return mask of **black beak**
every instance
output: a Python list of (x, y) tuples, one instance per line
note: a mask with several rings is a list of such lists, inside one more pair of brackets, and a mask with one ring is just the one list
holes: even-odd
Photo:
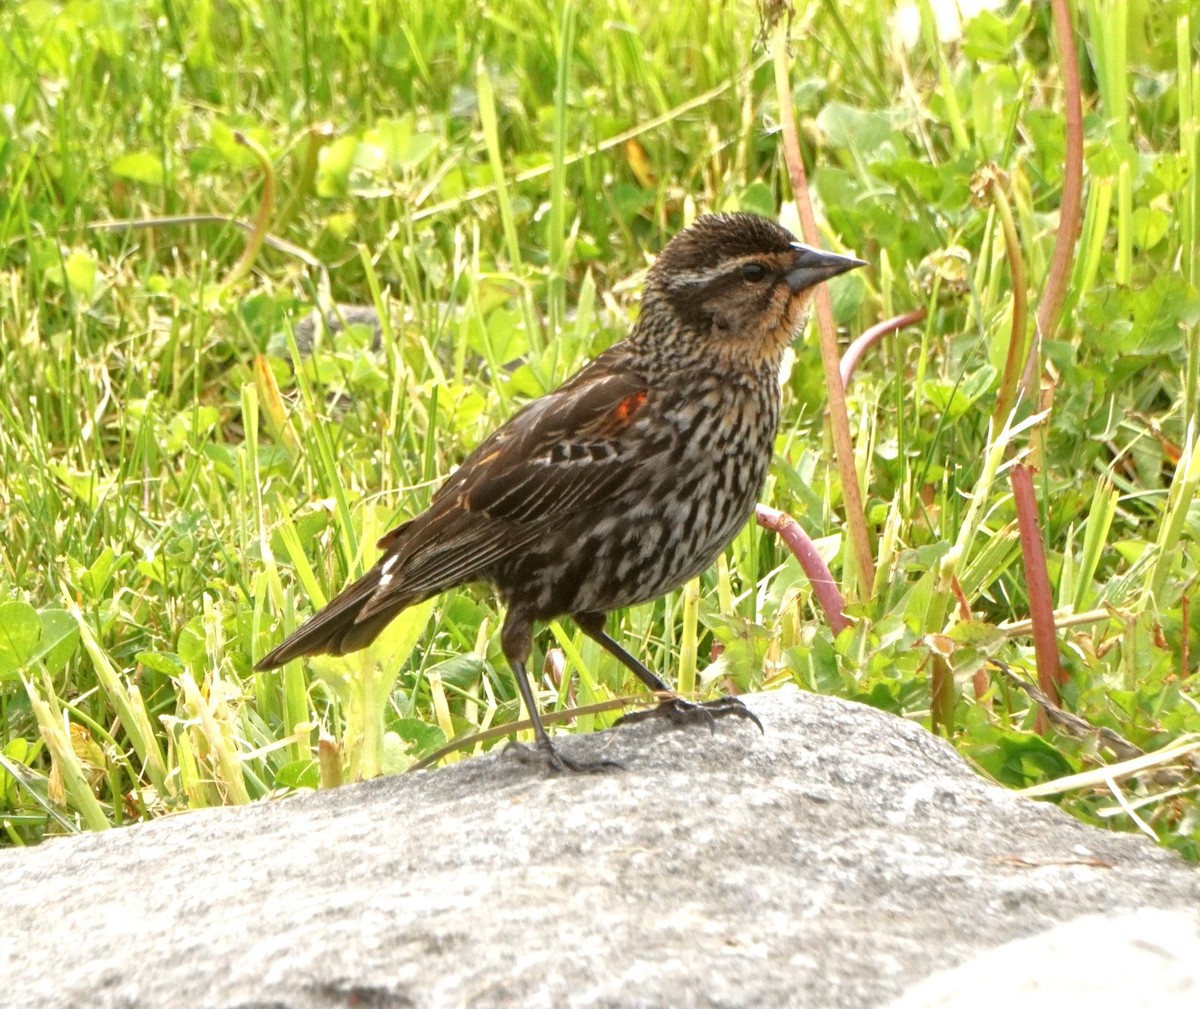
[(868, 265), (864, 260), (830, 253), (798, 243), (793, 243), (796, 255), (792, 269), (784, 276), (792, 293), (798, 293), (828, 279), (853, 269)]

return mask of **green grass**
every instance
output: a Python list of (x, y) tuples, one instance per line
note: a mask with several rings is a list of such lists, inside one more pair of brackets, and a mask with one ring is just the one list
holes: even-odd
[[(774, 80), (752, 3), (498, 3), (360, 4), (341, 0), (69, 3), (17, 0), (0, 6), (0, 514), (0, 827), (8, 843), (405, 769), (455, 735), (513, 722), (519, 703), (496, 640), (500, 614), (489, 593), (464, 588), (408, 612), (368, 654), (255, 674), (253, 660), (375, 558), (374, 541), (390, 522), (422, 509), (440, 480), (502, 419), (626, 332), (647, 258), (699, 211), (742, 208), (796, 220), (780, 146)], [(873, 263), (832, 288), (843, 337), (915, 307), (929, 314), (870, 353), (849, 387), (849, 410), (879, 572), (872, 592), (848, 599), (855, 625), (834, 639), (797, 563), (771, 533), (748, 526), (686, 607), (683, 594), (618, 615), (622, 640), (673, 679), (681, 665), (702, 691), (751, 690), (792, 682), (935, 724), (984, 772), (1010, 786), (1035, 786), (1200, 734), (1197, 409), (1200, 404), (1200, 26), (1184, 1), (1088, 0), (1075, 12), (1084, 108), (1084, 211), (1060, 324), (1044, 348), (1044, 417), (1001, 440), (988, 436), (1012, 329), (1013, 273), (997, 199), (972, 199), (971, 181), (985, 164), (997, 165), (1035, 315), (1048, 273), (1064, 179), (1063, 75), (1049, 7), (1024, 4), (969, 20), (961, 40), (940, 40), (927, 3), (911, 49), (900, 43), (889, 3), (806, 3), (792, 30), (790, 81), (823, 239)], [(841, 487), (829, 453), (821, 357), (810, 331), (785, 376), (785, 416), (764, 501), (799, 520), (848, 589)], [(1194, 859), (1200, 857), (1200, 777), (1179, 749), (1120, 781), (1120, 803), (1100, 776), (1070, 787), (1060, 801), (1086, 821), (1146, 830)], [(1057, 629), (1063, 707), (1081, 720), (1036, 731), (1036, 706), (989, 659), (1034, 676), (1030, 596), (1007, 469), (1018, 455), (1032, 463)], [(543, 703), (556, 710), (638, 692), (622, 670), (566, 622), (541, 630), (535, 660)], [(245, 232), (221, 222), (95, 231), (98, 222), (178, 215), (256, 216), (264, 179), (239, 130), (272, 159), (279, 191), (269, 229), (308, 255), (266, 246), (239, 277)], [(315, 306), (338, 302), (389, 307), (382, 345), (354, 326), (299, 354), (290, 328)], [(310, 129), (333, 124), (312, 172)], [(579, 716), (584, 731), (610, 723), (612, 710)]]

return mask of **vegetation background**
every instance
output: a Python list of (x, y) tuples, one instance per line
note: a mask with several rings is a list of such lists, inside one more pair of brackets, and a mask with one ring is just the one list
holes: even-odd
[[(745, 209), (799, 223), (783, 156), (770, 15), (745, 0), (408, 2), (339, 0), (13, 0), (0, 6), (0, 646), (0, 829), (9, 843), (404, 769), (460, 734), (514, 723), (519, 703), (496, 642), (497, 606), (487, 592), (464, 588), (409, 611), (370, 652), (255, 674), (253, 660), (367, 565), (386, 524), (421, 509), (438, 483), (493, 426), (627, 332), (648, 258), (700, 211)], [(910, 311), (926, 314), (870, 350), (848, 388), (849, 418), (877, 574), (869, 585), (846, 560), (843, 482), (832, 463), (821, 354), (811, 331), (785, 369), (785, 417), (764, 502), (796, 518), (839, 578), (853, 625), (835, 635), (798, 562), (774, 533), (750, 524), (714, 569), (683, 593), (618, 616), (622, 638), (656, 668), (705, 693), (793, 684), (865, 702), (932, 725), (997, 781), (1051, 792), (1084, 820), (1143, 830), (1196, 859), (1200, 851), (1197, 388), (1200, 365), (1200, 28), (1189, 0), (1089, 0), (1069, 5), (1083, 97), (1084, 204), (1059, 323), (1047, 334), (1033, 388), (1008, 425), (996, 406), (1011, 338), (1028, 333), (1048, 272), (1065, 187), (1067, 64), (1049, 5), (813, 0), (797, 5), (783, 64), (823, 242), (872, 262), (832, 286), (833, 314), (844, 338)], [(567, 623), (538, 636), (538, 688), (552, 710), (637, 693), (626, 674)], [(1042, 716), (1024, 684), (1050, 665), (1030, 641), (1030, 614), (1054, 606), (1060, 672)], [(1019, 460), (1033, 478), (1035, 537), (1045, 548), (1044, 568), (1023, 551), (1010, 474)], [(383, 327), (339, 324), (296, 338), (297, 322), (337, 302), (375, 305)], [(255, 220), (277, 237), (262, 246), (228, 218)], [(614, 709), (574, 717), (584, 732), (610, 723)]]

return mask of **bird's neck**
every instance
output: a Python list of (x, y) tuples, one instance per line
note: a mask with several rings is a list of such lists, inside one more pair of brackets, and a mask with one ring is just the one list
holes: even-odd
[(684, 369), (696, 368), (734, 376), (778, 375), (787, 349), (803, 325), (803, 317), (798, 327), (788, 326), (765, 339), (739, 334), (698, 333), (681, 325), (663, 295), (657, 292), (647, 291), (643, 298), (642, 311), (626, 342), (629, 352), (650, 372), (663, 371), (669, 374)]

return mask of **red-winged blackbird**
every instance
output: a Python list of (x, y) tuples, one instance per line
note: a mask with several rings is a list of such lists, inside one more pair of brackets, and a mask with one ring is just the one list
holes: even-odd
[[(500, 641), (534, 725), (537, 759), (552, 770), (595, 770), (613, 763), (574, 761), (556, 752), (540, 721), (526, 671), (534, 622), (566, 614), (653, 691), (671, 692), (665, 683), (604, 632), (607, 612), (653, 600), (706, 570), (748, 519), (768, 471), (780, 410), (779, 374), (783, 353), (802, 327), (814, 286), (863, 262), (800, 245), (788, 231), (763, 217), (747, 214), (703, 216), (668, 244), (647, 275), (640, 316), (628, 338), (607, 350), (554, 391), (527, 405), (474, 450), (434, 496), (427, 511), (387, 533), (379, 542), (383, 559), (259, 662), (257, 669), (271, 669), (302, 655), (343, 654), (365, 647), (402, 609), (466, 582), (491, 582), (508, 608)], [(641, 715), (663, 714), (675, 721), (706, 720), (732, 714), (757, 720), (735, 697), (697, 705), (676, 697)]]

